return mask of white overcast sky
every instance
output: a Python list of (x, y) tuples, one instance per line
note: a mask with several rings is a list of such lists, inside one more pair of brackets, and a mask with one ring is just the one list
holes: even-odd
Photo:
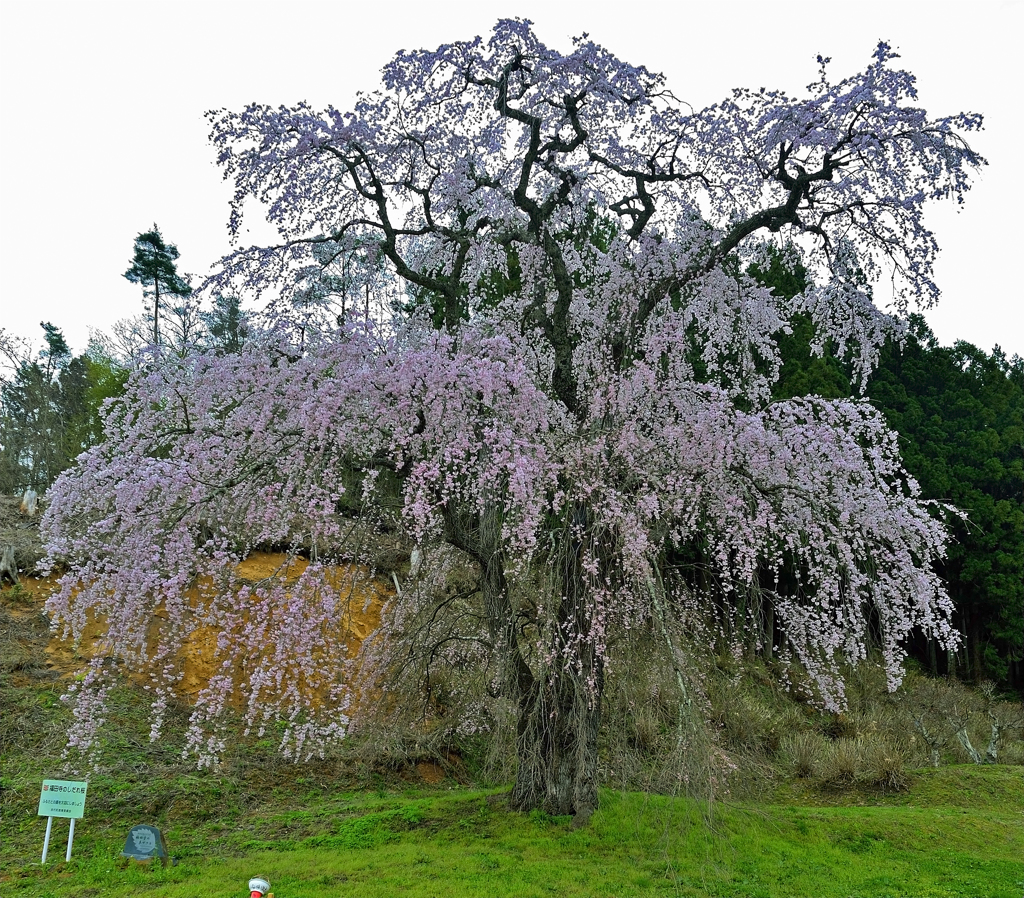
[[(568, 51), (572, 36), (584, 32), (623, 59), (665, 73), (675, 95), (699, 108), (722, 99), (733, 86), (781, 88), (796, 95), (816, 77), (815, 54), (831, 56), (833, 78), (864, 69), (879, 38), (891, 43), (918, 78), (921, 105), (934, 115), (970, 110), (984, 113), (987, 127), (971, 142), (989, 161), (961, 212), (939, 208), (927, 218), (943, 249), (937, 271), (944, 299), (927, 317), (942, 344), (959, 339), (1024, 355), (1019, 221), (1024, 202), (1021, 173), (1024, 6), (1019, 0), (963, 3), (853, 2), (670, 3), (524, 2), (244, 2), (60, 2), (0, 0), (0, 328), (39, 341), (41, 319), (60, 325), (76, 351), (85, 348), (88, 327), (103, 329), (141, 310), (141, 290), (124, 279), (135, 235), (155, 222), (181, 252), (179, 270), (202, 276), (229, 247), (226, 233), (228, 186), (221, 180), (208, 139), (203, 111), (253, 102), (349, 106), (356, 91), (376, 88), (381, 67), (397, 50), (427, 47), (488, 33), (498, 17), (529, 17), (548, 46)], [(259, 241), (262, 231), (254, 221), (250, 237)]]

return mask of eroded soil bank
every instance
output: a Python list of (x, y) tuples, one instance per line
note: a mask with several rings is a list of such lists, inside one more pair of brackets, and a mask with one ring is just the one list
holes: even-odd
[[(383, 606), (392, 594), (390, 584), (372, 576), (368, 570), (358, 566), (340, 565), (327, 568), (324, 577), (330, 588), (337, 592), (345, 611), (338, 623), (337, 639), (351, 657), (357, 653), (363, 641), (378, 627)], [(90, 619), (77, 641), (54, 629), (45, 650), (45, 665), (60, 680), (72, 679), (88, 661), (106, 652), (106, 627), (103, 619)], [(179, 651), (180, 677), (175, 689), (183, 699), (194, 699), (222, 666), (217, 653), (218, 631), (215, 627), (203, 626), (194, 630), (184, 641)], [(264, 583), (277, 579), (287, 588), (296, 582), (310, 563), (304, 558), (273, 552), (255, 552), (237, 566), (242, 585)], [(22, 574), (20, 587), (5, 586), (3, 590), (4, 605), (14, 618), (43, 615), (46, 599), (58, 588), (58, 576), (34, 576)], [(186, 595), (194, 607), (209, 584), (200, 582), (191, 588)], [(160, 629), (162, 616), (159, 607), (154, 614), (154, 630)]]

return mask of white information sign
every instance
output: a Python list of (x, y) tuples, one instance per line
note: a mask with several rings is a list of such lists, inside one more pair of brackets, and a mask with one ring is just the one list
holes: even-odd
[(65, 861), (70, 861), (75, 828), (75, 820), (83, 818), (88, 783), (76, 781), (44, 780), (39, 803), (38, 815), (48, 817), (41, 862), (46, 862), (54, 817), (70, 818), (70, 827)]
[(46, 816), (81, 819), (84, 815), (84, 811), (88, 782), (45, 780), (42, 786), (38, 812), (38, 816)]

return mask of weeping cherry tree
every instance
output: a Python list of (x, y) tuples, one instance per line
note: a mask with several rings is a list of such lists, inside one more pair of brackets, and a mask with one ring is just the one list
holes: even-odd
[[(827, 707), (843, 705), (842, 664), (863, 658), (874, 632), (894, 687), (901, 677), (902, 643), (914, 627), (950, 644), (950, 604), (932, 568), (944, 550), (944, 530), (901, 465), (894, 434), (865, 400), (770, 399), (781, 366), (776, 343), (795, 314), (811, 316), (820, 344), (848, 359), (861, 384), (909, 306), (934, 303), (936, 242), (921, 220), (926, 200), (963, 200), (971, 171), (984, 163), (962, 136), (982, 125), (978, 114), (933, 118), (915, 106), (915, 81), (883, 42), (863, 73), (831, 81), (825, 61), (802, 99), (767, 90), (741, 90), (699, 112), (677, 101), (659, 75), (623, 62), (583, 36), (566, 55), (543, 45), (525, 21), (505, 20), (491, 36), (398, 55), (351, 111), (259, 106), (209, 113), (219, 163), (236, 188), (229, 229), (238, 236), (244, 202), (257, 198), (280, 233), (278, 245), (234, 251), (206, 289), (230, 293), (293, 293), (318, 272), (345, 270), (345, 290), (389, 282), (392, 316), (352, 310), (298, 345), (285, 310), (231, 355), (200, 351), (139, 370), (99, 445), (55, 485), (46, 526), (51, 551), (69, 570), (50, 610), (75, 633), (92, 613), (108, 620), (110, 659), (96, 662), (79, 689), (73, 740), (85, 745), (95, 734), (115, 658), (151, 674), (156, 732), (178, 673), (176, 650), (197, 626), (217, 626), (222, 666), (193, 709), (192, 750), (208, 761), (223, 746), (222, 715), (235, 691), (252, 728), (285, 720), (284, 748), (301, 757), (344, 735), (373, 704), (352, 699), (355, 665), (334, 642), (341, 600), (325, 583), (324, 560), (359, 557), (354, 520), (340, 513), (354, 489), (366, 520), (398, 496), (401, 526), (428, 568), (456, 550), (480, 572), (467, 612), (435, 634), (437, 592), (405, 588), (388, 610), (387, 638), (428, 646), (434, 664), (477, 665), (515, 709), (518, 767), (511, 805), (586, 819), (597, 805), (598, 738), (606, 676), (616, 635), (649, 627), (655, 632), (703, 607), (735, 607), (754, 586), (771, 597), (779, 648), (805, 667)], [(317, 546), (299, 584), (226, 588), (234, 563), (257, 545)], [(772, 240), (800, 246), (816, 285), (793, 298), (779, 297), (743, 273)], [(196, 601), (182, 596), (204, 574), (226, 587)], [(666, 577), (671, 559), (696, 557), (702, 575)], [(385, 653), (371, 640), (363, 650), (363, 674)], [(157, 608), (166, 620), (155, 638), (150, 622)]]

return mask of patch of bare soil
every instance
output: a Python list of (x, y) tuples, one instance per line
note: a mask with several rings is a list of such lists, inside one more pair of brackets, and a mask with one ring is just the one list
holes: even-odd
[[(12, 624), (32, 621), (33, 641), (17, 651), (18, 658), (25, 653), (37, 656), (30, 666), (52, 672), (48, 675), (66, 679), (73, 678), (87, 661), (105, 652), (106, 623), (100, 619), (91, 619), (77, 642), (56, 632), (49, 632), (43, 608), (47, 599), (57, 587), (58, 578), (21, 575), (21, 586), (7, 586), (0, 593), (3, 618)], [(352, 564), (328, 567), (326, 579), (330, 587), (346, 600), (348, 612), (338, 623), (338, 638), (346, 647), (350, 657), (357, 653), (362, 643), (378, 626), (382, 609), (392, 592), (387, 582), (371, 576), (367, 569)], [(177, 689), (182, 698), (193, 699), (208, 683), (213, 674), (221, 669), (221, 660), (217, 657), (218, 631), (212, 627), (200, 627), (191, 634), (180, 650), (181, 677)], [(238, 573), (249, 583), (279, 579), (286, 585), (296, 581), (309, 564), (305, 559), (281, 553), (255, 552), (238, 566)], [(188, 591), (194, 601), (198, 601), (200, 591), (210, 586), (201, 582)], [(159, 628), (161, 615), (158, 610), (154, 617), (154, 626)]]
[[(325, 577), (329, 588), (339, 595), (347, 611), (338, 621), (334, 640), (346, 648), (349, 657), (355, 657), (364, 641), (379, 625), (382, 608), (392, 593), (390, 584), (372, 576), (368, 569), (355, 565), (336, 565), (327, 567)], [(219, 631), (212, 627), (202, 627), (192, 633), (181, 650), (182, 675), (178, 688), (184, 696), (195, 697), (207, 685), (211, 677), (221, 669), (221, 661), (217, 654)], [(274, 552), (254, 552), (238, 565), (237, 572), (246, 582), (255, 583), (275, 579), (282, 581), (286, 587), (296, 581), (310, 564), (305, 558)], [(200, 584), (189, 593), (202, 589), (205, 584)]]
[(424, 760), (416, 763), (415, 768), (420, 779), (425, 782), (431, 784), (436, 784), (444, 780), (446, 775), (444, 770), (441, 765), (433, 761)]

